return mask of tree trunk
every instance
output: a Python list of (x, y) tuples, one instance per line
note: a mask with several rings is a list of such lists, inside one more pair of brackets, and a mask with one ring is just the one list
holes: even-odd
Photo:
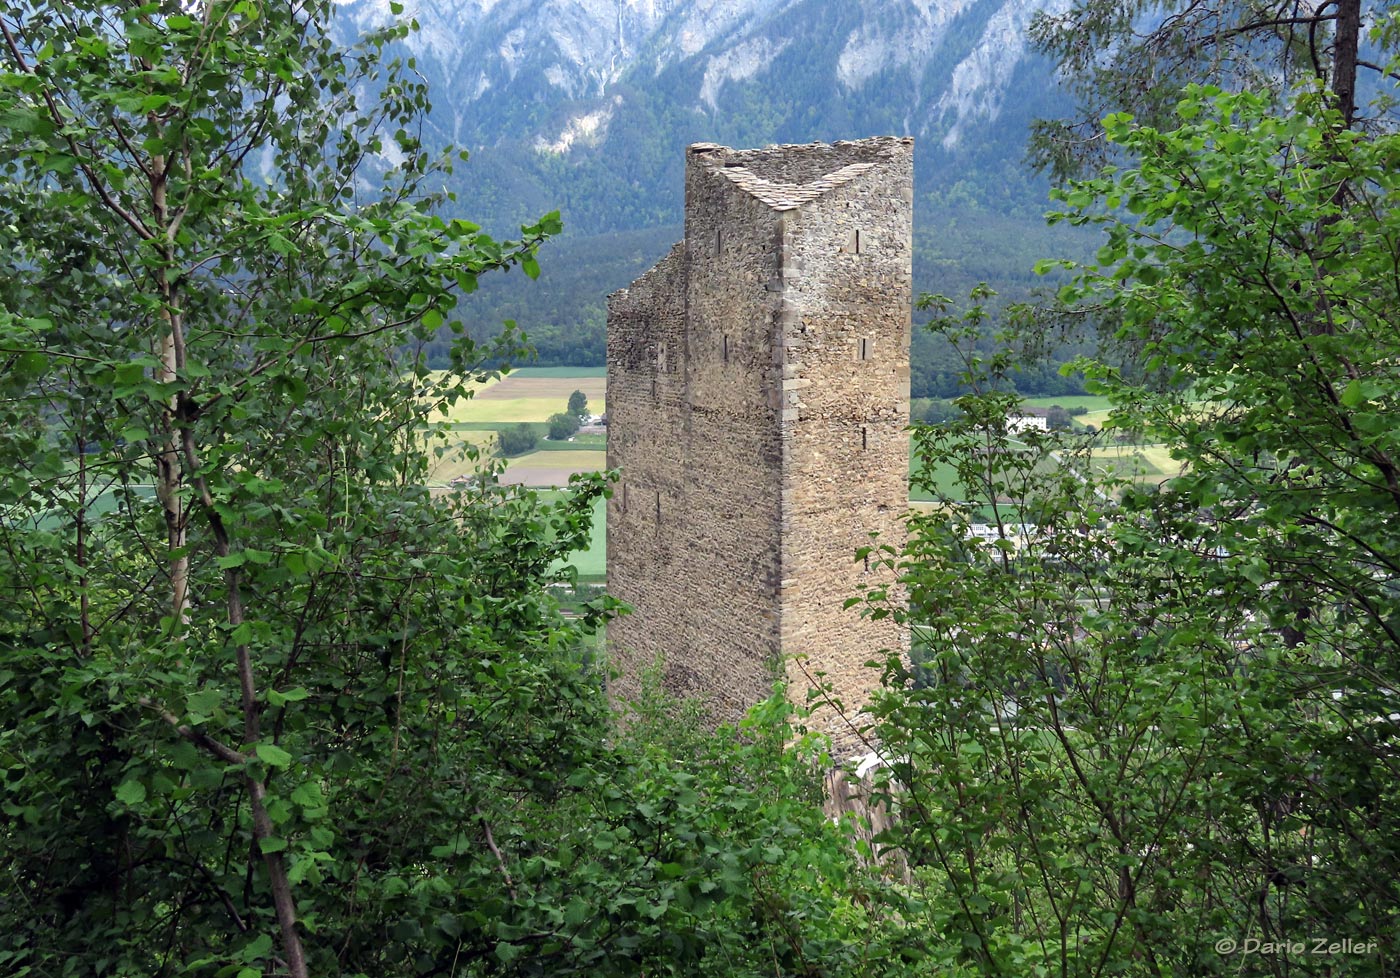
[(1337, 0), (1337, 18), (1335, 31), (1331, 87), (1338, 109), (1342, 114), (1344, 126), (1348, 128), (1352, 127), (1356, 112), (1355, 94), (1361, 19), (1361, 0)]

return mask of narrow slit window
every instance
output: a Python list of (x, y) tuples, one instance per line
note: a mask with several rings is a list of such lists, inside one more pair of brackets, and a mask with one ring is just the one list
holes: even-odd
[(730, 355), (730, 344), (729, 337), (726, 333), (722, 339), (722, 354), (723, 362), (728, 363)]
[(866, 450), (868, 447), (868, 428), (862, 426), (861, 431), (861, 446), (862, 450)]
[(656, 523), (659, 529), (661, 521), (661, 497), (658, 489), (655, 494)]
[(628, 508), (628, 485), (623, 484), (620, 503), (620, 508), (623, 513), (626, 513)]
[(666, 356), (667, 352), (665, 343), (662, 342), (657, 344), (657, 370), (662, 373), (666, 372)]
[(715, 232), (715, 251), (716, 255), (721, 255), (723, 252), (723, 234), (722, 229), (717, 228)]
[(857, 255), (861, 253), (862, 244), (861, 233), (859, 229), (855, 229), (847, 232), (841, 251), (848, 254)]
[(858, 339), (858, 359), (862, 361), (867, 361), (873, 359), (873, 339), (868, 337), (863, 337)]

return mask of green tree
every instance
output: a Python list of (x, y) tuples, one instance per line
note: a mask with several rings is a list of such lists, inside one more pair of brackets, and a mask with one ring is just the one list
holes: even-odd
[[(1037, 122), (1032, 131), (1031, 160), (1061, 177), (1091, 173), (1123, 148), (1103, 139), (1100, 121), (1109, 112), (1128, 111), (1147, 124), (1169, 126), (1180, 91), (1190, 83), (1214, 83), (1223, 88), (1271, 93), (1280, 108), (1294, 85), (1310, 81), (1328, 88), (1345, 127), (1354, 124), (1358, 107), (1358, 68), (1380, 81), (1386, 77), (1385, 65), (1366, 59), (1362, 43), (1368, 26), (1381, 35), (1394, 29), (1394, 15), (1385, 5), (1356, 0), (1310, 5), (1259, 0), (1215, 0), (1187, 3), (1165, 0), (1081, 0), (1060, 13), (1039, 15), (1031, 27), (1031, 38), (1038, 48), (1055, 60), (1080, 106), (1076, 119)], [(1382, 116), (1390, 109), (1377, 105)]]
[(1047, 427), (1051, 430), (1061, 430), (1070, 428), (1072, 424), (1070, 412), (1060, 405), (1052, 405), (1047, 411)]
[(502, 429), (497, 433), (497, 445), (502, 455), (509, 456), (524, 454), (534, 449), (538, 442), (538, 435), (533, 425), (521, 422)]
[[(467, 682), (484, 667), (454, 664), (410, 641), (474, 642), (510, 659), (553, 634), (535, 591), (547, 565), (511, 557), (509, 574), (465, 554), (538, 524), (538, 505), (519, 498), (484, 520), (465, 500), (436, 504), (421, 491), (424, 408), (464, 395), (460, 382), (436, 379), (393, 347), (430, 335), (481, 272), (517, 264), (533, 272), (535, 246), (558, 222), (551, 217), (515, 243), (496, 243), (467, 221), (436, 218), (427, 180), (447, 163), (427, 157), (411, 133), (426, 104), (424, 90), (381, 54), (404, 30), (394, 27), (345, 52), (325, 32), (329, 5), (205, 4), (14, 3), (0, 11), (4, 285), (0, 285), (5, 427), (24, 433), (3, 448), (3, 546), (4, 759), (15, 798), (4, 814), (6, 970), (142, 973), (278, 960), (291, 975), (327, 969), (327, 943), (308, 966), (306, 927), (339, 934), (342, 963), (375, 944), (380, 912), (344, 915), (404, 852), (391, 829), (408, 785), (389, 787), (399, 756), (430, 760), (413, 732), (480, 708), (429, 695), (448, 676)], [(456, 617), (433, 617), (434, 590), (455, 579), (467, 593), (519, 592), (495, 614), (468, 603)], [(569, 505), (553, 516), (559, 548), (577, 544), (582, 512)], [(518, 677), (563, 690), (562, 662), (540, 661)], [(347, 689), (380, 712), (377, 724), (336, 704)], [(384, 863), (349, 875), (348, 845)], [(463, 341), (455, 352), (464, 374), (484, 352)], [(383, 92), (362, 108), (359, 91)]]
[[(878, 731), (892, 757), (907, 819), (892, 837), (910, 851), (947, 964), (986, 974), (1161, 975), (1327, 973), (1380, 976), (1394, 971), (1400, 910), (1395, 689), (1400, 688), (1398, 432), (1400, 192), (1393, 174), (1400, 136), (1356, 133), (1327, 92), (1304, 92), (1280, 115), (1269, 97), (1190, 88), (1169, 131), (1110, 116), (1105, 132), (1137, 164), (1066, 189), (1067, 219), (1102, 227), (1106, 245), (1061, 293), (1074, 306), (1111, 316), (1169, 383), (1149, 385), (1086, 359), (1091, 388), (1114, 403), (1108, 428), (1166, 444), (1182, 470), (1156, 487), (1105, 479), (1071, 440), (1050, 432), (1015, 447), (995, 435), (1008, 396), (994, 392), (1012, 356), (970, 360), (970, 380), (990, 393), (960, 399), (966, 422), (916, 430), (919, 454), (953, 462), (960, 480), (939, 509), (911, 518), (909, 547), (898, 556), (919, 656), (914, 667), (892, 660)], [(1366, 952), (1322, 961), (1288, 949), (1270, 958), (1232, 953), (1254, 942), (1354, 933)], [(944, 319), (940, 327), (958, 343), (971, 336), (964, 322)]]
[(581, 419), (586, 418), (589, 413), (586, 394), (579, 390), (575, 390), (569, 397), (567, 408), (567, 413)]
[(571, 413), (558, 413), (551, 416), (548, 420), (548, 436), (551, 440), (564, 441), (572, 437), (579, 429), (580, 425), (578, 416)]
[(573, 580), (567, 556), (585, 545), (601, 479), (583, 480), (557, 505), (487, 477), (455, 492), (428, 492), (426, 460), (442, 442), (428, 422), (511, 344), (482, 349), (459, 337), (450, 375), (432, 374), (415, 355), (441, 327), (462, 334), (454, 309), (479, 274), (516, 265), (533, 275), (536, 247), (559, 223), (551, 215), (514, 242), (496, 242), (428, 192), (447, 161), (426, 156), (415, 137), (427, 95), (387, 53), (399, 27), (344, 50), (329, 38), (331, 4), (91, 2), (0, 7), (0, 247), (0, 422), (9, 436), (0, 445), (0, 972), (19, 975), (456, 975), (817, 974), (830, 962), (850, 974), (902, 960), (877, 926), (869, 887), (816, 806), (807, 762), (785, 753), (786, 719), (769, 714), (744, 733), (706, 740), (702, 760), (688, 763), (615, 736), (593, 659), (605, 598), (564, 619), (547, 586)]

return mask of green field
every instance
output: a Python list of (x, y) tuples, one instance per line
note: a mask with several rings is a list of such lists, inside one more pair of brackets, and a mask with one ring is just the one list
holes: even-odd
[(512, 369), (509, 375), (510, 378), (521, 377), (531, 378), (535, 377), (556, 378), (606, 378), (606, 369), (604, 365), (595, 367), (523, 367)]
[(546, 422), (551, 415), (565, 411), (572, 392), (579, 389), (587, 396), (590, 412), (601, 413), (605, 408), (605, 378), (601, 372), (603, 368), (581, 368), (571, 373), (565, 368), (522, 368), (496, 380), (473, 386), (473, 397), (456, 402), (429, 420), (433, 423), (446, 423), (455, 425), (498, 424), (516, 422)]
[[(592, 508), (592, 536), (588, 548), (574, 553), (568, 562), (574, 566), (581, 580), (588, 582), (603, 582), (606, 574), (606, 500), (601, 498), (594, 501)], [(567, 495), (568, 490), (544, 490), (539, 493), (544, 499), (559, 499)]]
[(1067, 410), (1071, 410), (1082, 407), (1090, 412), (1107, 411), (1109, 404), (1107, 397), (1091, 395), (1060, 395), (1062, 396), (1028, 397), (1023, 399), (1023, 403), (1026, 407), (1045, 409), (1057, 405)]

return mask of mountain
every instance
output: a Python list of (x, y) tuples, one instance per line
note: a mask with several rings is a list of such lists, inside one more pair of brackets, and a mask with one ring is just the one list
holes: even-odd
[[(1041, 227), (1046, 188), (1020, 165), (1028, 121), (1064, 110), (1049, 64), (1029, 50), (1025, 29), (1037, 11), (1059, 12), (1070, 0), (540, 0), (531, 4), (476, 0), (350, 0), (339, 7), (341, 29), (351, 33), (386, 23), (398, 8), (420, 28), (405, 41), (416, 70), (430, 83), (434, 104), (427, 139), (470, 149), (473, 158), (455, 177), (463, 211), (503, 236), (548, 210), (561, 209), (566, 235), (541, 256), (546, 275), (536, 288), (521, 290), (517, 279), (490, 286), (474, 305), (486, 323), (514, 317), (535, 338), (547, 360), (601, 359), (602, 299), (653, 263), (680, 234), (683, 148), (698, 140), (745, 146), (894, 134), (916, 136), (916, 287), (953, 294), (982, 279), (1022, 292), (1039, 244), (1056, 245)], [(977, 232), (985, 227), (1011, 239), (991, 241)]]

